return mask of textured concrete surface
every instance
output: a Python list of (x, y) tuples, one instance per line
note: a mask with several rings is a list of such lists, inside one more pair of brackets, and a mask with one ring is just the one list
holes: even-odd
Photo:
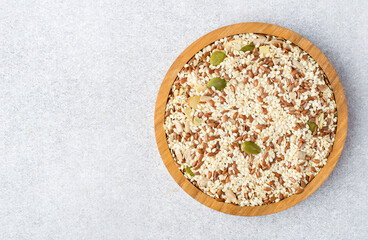
[[(65, 1), (0, 1), (0, 239), (229, 239), (368, 239), (368, 200), (367, 173), (368, 167), (367, 133), (368, 103), (367, 71), (368, 1), (332, 1), (124, 1)], [(165, 168), (158, 153), (154, 137), (153, 120), (155, 98), (164, 75), (176, 57), (193, 41), (208, 32), (222, 26), (246, 21), (257, 21), (278, 24), (301, 34), (318, 46), (332, 62), (341, 78), (346, 93), (349, 112), (349, 129), (344, 151), (334, 171), (322, 187), (306, 200), (291, 209), (269, 216), (247, 218), (227, 215), (207, 208), (194, 200), (178, 187)]]

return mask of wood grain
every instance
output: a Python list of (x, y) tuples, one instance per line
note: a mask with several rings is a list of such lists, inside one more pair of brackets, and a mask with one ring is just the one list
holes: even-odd
[[(171, 175), (183, 190), (195, 199), (205, 205), (215, 210), (230, 214), (244, 216), (255, 216), (271, 214), (284, 210), (293, 206), (305, 199), (320, 187), (332, 171), (336, 164), (339, 158), (343, 148), (347, 132), (348, 120), (347, 106), (344, 91), (342, 85), (336, 72), (332, 65), (323, 53), (315, 46), (311, 42), (300, 35), (288, 29), (275, 25), (263, 23), (240, 23), (220, 28), (205, 35), (197, 40), (181, 53), (169, 69), (163, 81), (158, 94), (156, 102), (154, 122), (155, 122), (155, 132), (158, 148), (164, 163)], [(243, 207), (236, 205), (217, 201), (196, 188), (180, 171), (170, 153), (166, 138), (165, 132), (163, 127), (165, 108), (170, 89), (177, 75), (184, 65), (201, 49), (215, 41), (224, 37), (242, 33), (260, 33), (279, 36), (289, 40), (300, 47), (313, 57), (322, 68), (331, 84), (335, 95), (337, 107), (338, 117), (337, 129), (334, 146), (326, 164), (312, 181), (309, 183), (301, 194), (295, 194), (279, 202), (261, 206), (251, 207)]]

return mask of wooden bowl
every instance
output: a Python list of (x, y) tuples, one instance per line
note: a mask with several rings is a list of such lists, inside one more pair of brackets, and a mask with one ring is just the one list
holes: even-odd
[[(215, 210), (230, 214), (244, 216), (255, 216), (271, 214), (284, 210), (293, 206), (305, 199), (320, 187), (332, 171), (336, 164), (342, 151), (347, 133), (348, 117), (347, 106), (344, 91), (342, 85), (336, 72), (332, 65), (323, 53), (307, 39), (296, 33), (288, 29), (275, 25), (263, 23), (241, 23), (220, 28), (205, 35), (194, 42), (181, 53), (169, 69), (162, 83), (157, 97), (155, 109), (155, 132), (158, 148), (165, 165), (172, 176), (182, 189), (199, 202)], [(328, 158), (327, 163), (316, 176), (305, 188), (301, 194), (295, 194), (281, 201), (267, 205), (257, 206), (241, 206), (217, 201), (213, 198), (207, 195), (193, 185), (183, 174), (177, 166), (170, 152), (163, 126), (164, 122), (164, 118), (165, 108), (171, 87), (177, 75), (184, 65), (199, 51), (216, 40), (232, 35), (242, 33), (260, 33), (278, 36), (282, 37), (294, 43), (304, 50), (317, 61), (326, 75), (333, 89), (337, 106), (338, 119), (337, 128), (333, 149)]]

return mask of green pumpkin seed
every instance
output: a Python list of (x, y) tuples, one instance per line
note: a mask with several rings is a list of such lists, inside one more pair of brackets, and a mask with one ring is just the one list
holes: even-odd
[(254, 45), (247, 45), (243, 47), (242, 46), (241, 51), (245, 52), (250, 51), (252, 53), (255, 47)]
[(216, 78), (212, 78), (207, 84), (207, 87), (212, 88), (210, 87), (215, 87), (216, 90), (221, 90), (225, 88), (227, 84), (227, 81), (226, 80), (219, 77), (214, 77)]
[(190, 176), (194, 176), (194, 174), (191, 170), (191, 167), (187, 166), (186, 165), (185, 170)]
[(317, 125), (316, 123), (312, 122), (309, 122), (305, 123), (309, 126), (309, 130), (312, 132), (314, 132)]
[(241, 144), (241, 146), (242, 150), (249, 154), (259, 154), (261, 152), (261, 148), (256, 144), (250, 141), (247, 141)]
[(220, 51), (216, 51), (214, 52), (213, 52), (210, 58), (210, 64), (214, 66), (216, 66), (220, 64), (226, 57), (226, 54), (224, 52)]

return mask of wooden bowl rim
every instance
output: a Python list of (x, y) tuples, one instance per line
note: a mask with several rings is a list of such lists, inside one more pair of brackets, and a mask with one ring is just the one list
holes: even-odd
[[(168, 71), (163, 81), (159, 90), (156, 102), (154, 119), (155, 125), (155, 133), (157, 145), (163, 161), (170, 174), (181, 188), (193, 198), (206, 206), (218, 211), (229, 214), (243, 216), (257, 216), (275, 213), (291, 207), (304, 200), (319, 188), (331, 173), (335, 166), (342, 152), (347, 132), (348, 117), (346, 100), (342, 84), (334, 68), (325, 55), (314, 45), (310, 41), (298, 34), (288, 29), (272, 24), (252, 22), (229, 25), (215, 30), (201, 37), (194, 42), (181, 53), (174, 62)], [(267, 205), (249, 207), (247, 206), (242, 207), (237, 205), (217, 201), (213, 198), (207, 195), (193, 185), (182, 173), (177, 166), (170, 152), (163, 126), (165, 109), (170, 89), (177, 75), (184, 65), (199, 51), (206, 46), (219, 39), (241, 33), (257, 33), (273, 35), (282, 37), (292, 42), (301, 48), (314, 58), (315, 61), (319, 64), (326, 75), (333, 89), (336, 101), (338, 117), (337, 130), (333, 149), (328, 158), (327, 163), (309, 184), (305, 188), (303, 192), (299, 194), (295, 194), (281, 201)]]

